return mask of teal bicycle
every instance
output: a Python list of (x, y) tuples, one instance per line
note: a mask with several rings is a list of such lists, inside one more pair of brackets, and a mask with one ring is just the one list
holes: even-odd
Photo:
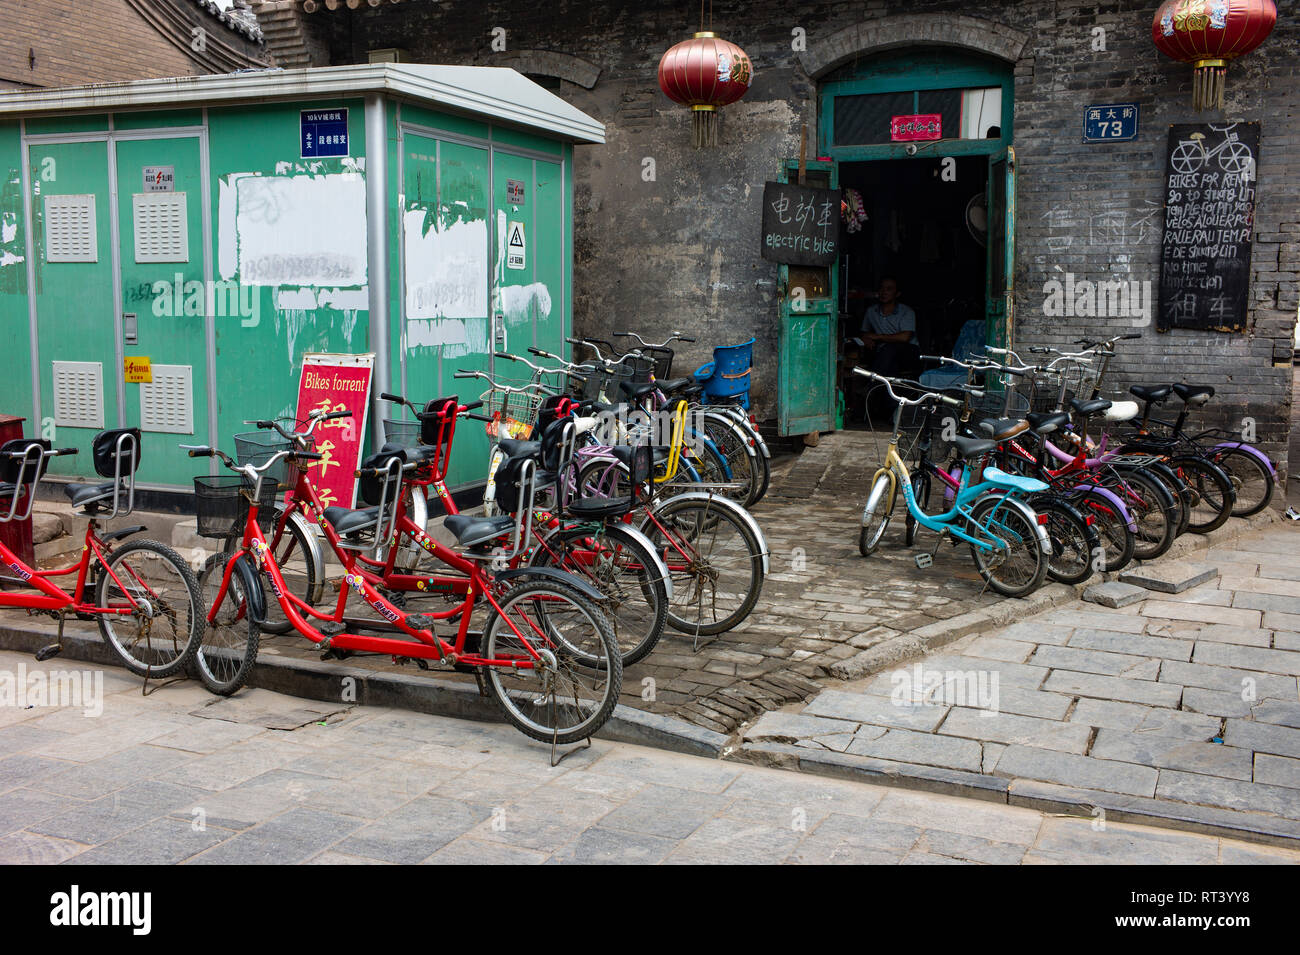
[[(967, 541), (979, 574), (990, 588), (1005, 596), (1022, 597), (1034, 592), (1044, 581), (1051, 551), (1045, 516), (1037, 514), (1023, 498), (1049, 490), (1047, 484), (1036, 479), (1009, 474), (983, 461), (998, 445), (997, 441), (956, 436), (951, 440), (958, 454), (972, 466), (964, 467), (951, 510), (934, 516), (922, 511), (913, 494), (911, 475), (897, 451), (904, 407), (938, 402), (962, 409), (964, 402), (940, 393), (921, 391), (918, 398), (906, 398), (895, 392), (893, 385), (920, 389), (916, 383), (887, 378), (855, 366), (854, 372), (883, 385), (897, 405), (894, 416), (893, 429), (884, 463), (873, 476), (867, 501), (862, 512), (859, 549), (865, 558), (876, 550), (887, 528), (901, 487), (907, 511), (916, 523), (940, 534), (940, 540)], [(919, 553), (914, 560), (922, 570), (933, 562), (932, 553)], [(981, 474), (975, 486), (968, 485), (972, 474)]]

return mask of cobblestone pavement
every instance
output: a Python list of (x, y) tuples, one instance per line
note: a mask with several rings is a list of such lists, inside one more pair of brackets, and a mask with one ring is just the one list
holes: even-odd
[(841, 764), (929, 766), (1008, 782), (1012, 790), (1025, 780), (1116, 796), (1154, 799), (1175, 816), (1190, 806), (1243, 812), (1300, 836), (1300, 534), (1288, 523), (1242, 538), (1228, 548), (1208, 550), (1200, 560), (1218, 571), (1209, 582), (1178, 593), (1137, 592), (1139, 602), (1115, 610), (1080, 601), (1005, 628), (965, 636), (931, 656), (822, 693), (805, 707), (766, 714), (743, 733), (747, 748), (784, 744), (836, 753)]
[(75, 668), (103, 673), (102, 712), (96, 719), (76, 707), (0, 707), (0, 864), (499, 863), (1047, 863), (1296, 864), (1300, 853), (1211, 837), (1047, 815), (1035, 810), (797, 774), (598, 741), (551, 769), (544, 746), (529, 742), (511, 728), (392, 710), (312, 703), (260, 689), (218, 701), (192, 683), (165, 686), (144, 698), (139, 681), (116, 669), (99, 671), (68, 661), (36, 665), (27, 655), (1, 652), (0, 677)]
[[(877, 453), (869, 435), (855, 431), (823, 436), (821, 445), (780, 466), (768, 496), (753, 509), (771, 548), (771, 569), (754, 612), (731, 632), (699, 641), (668, 628), (656, 650), (643, 662), (625, 670), (622, 704), (671, 715), (727, 735), (756, 714), (815, 695), (833, 666), (900, 634), (1005, 601), (993, 592), (985, 593), (967, 548), (941, 547), (931, 568), (921, 571), (912, 563), (915, 551), (902, 547), (902, 520), (894, 521), (878, 554), (863, 560), (857, 550), (860, 510)], [(302, 637), (265, 637), (264, 651), (315, 660), (317, 653)], [(348, 662), (367, 665), (363, 657)]]

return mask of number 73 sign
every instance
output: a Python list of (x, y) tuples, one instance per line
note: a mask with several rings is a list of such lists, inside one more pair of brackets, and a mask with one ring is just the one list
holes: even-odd
[(1136, 139), (1138, 132), (1139, 106), (1133, 102), (1119, 104), (1094, 105), (1084, 108), (1083, 143), (1128, 141)]

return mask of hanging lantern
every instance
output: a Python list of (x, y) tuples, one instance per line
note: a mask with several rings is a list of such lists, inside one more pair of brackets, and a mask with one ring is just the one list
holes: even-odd
[(658, 71), (659, 84), (664, 93), (675, 102), (690, 106), (693, 112), (693, 142), (696, 147), (718, 145), (718, 108), (738, 101), (747, 91), (753, 75), (752, 64), (747, 54), (738, 46), (720, 38), (711, 32), (697, 32), (691, 40), (681, 42), (669, 49), (661, 59)]
[(1224, 91), (1228, 62), (1253, 50), (1270, 34), (1278, 18), (1274, 0), (1166, 0), (1156, 11), (1152, 26), (1152, 39), (1158, 49), (1173, 59), (1194, 64), (1193, 103), (1195, 109), (1223, 108)]

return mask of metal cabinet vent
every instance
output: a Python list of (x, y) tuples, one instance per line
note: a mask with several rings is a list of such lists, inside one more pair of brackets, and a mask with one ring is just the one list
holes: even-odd
[(69, 195), (48, 195), (44, 196), (45, 226), (45, 253), (47, 262), (97, 262), (97, 241), (95, 196), (91, 194), (73, 194)]
[(103, 392), (102, 385), (102, 362), (53, 361), (52, 366), (54, 410), (55, 427), (78, 427), (96, 429), (104, 428)]
[(147, 193), (133, 194), (133, 215), (136, 263), (167, 262), (185, 263), (189, 261), (186, 192), (168, 193)]
[(193, 434), (192, 365), (164, 365), (152, 364), (152, 382), (140, 384), (140, 415), (141, 427), (144, 431), (183, 434)]

